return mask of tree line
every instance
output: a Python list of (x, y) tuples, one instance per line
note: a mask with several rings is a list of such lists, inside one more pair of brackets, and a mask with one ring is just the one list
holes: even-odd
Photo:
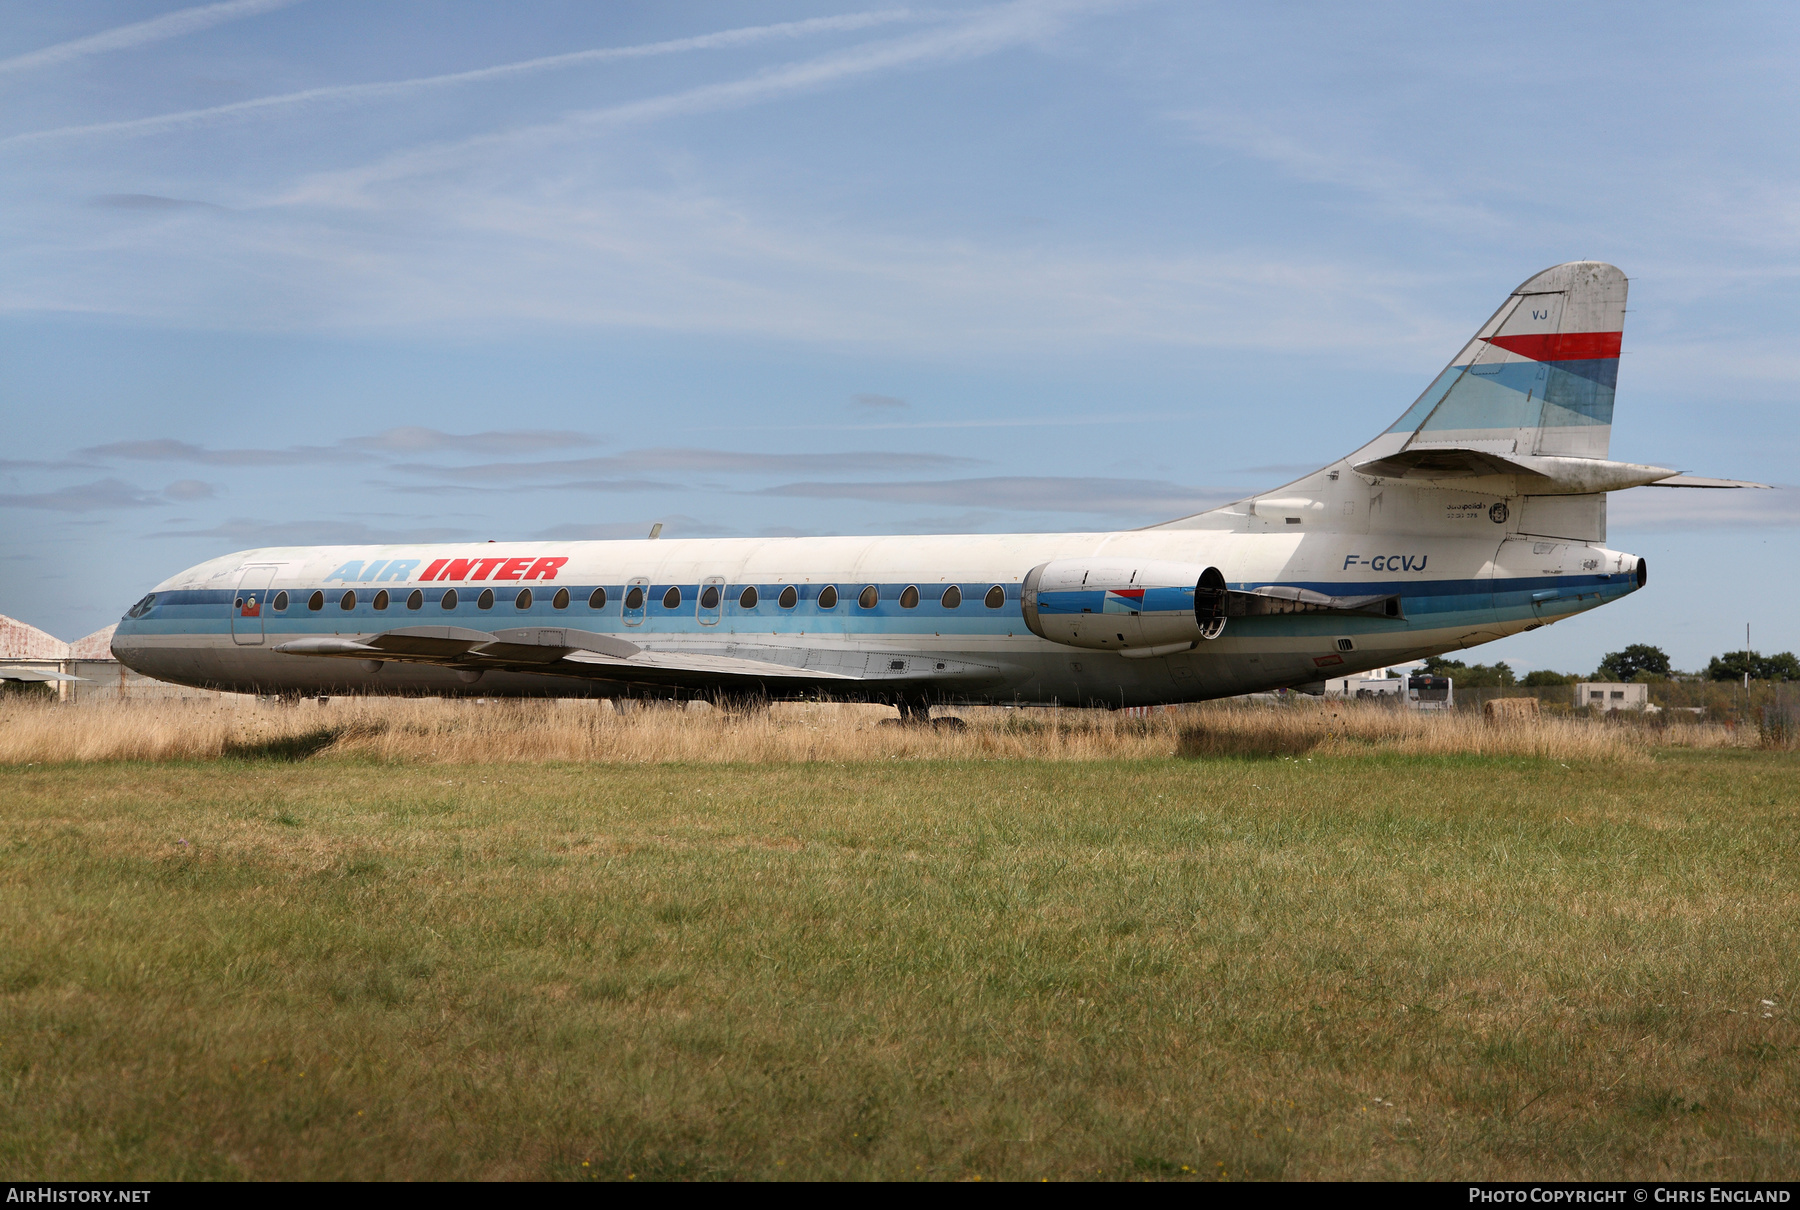
[(1800, 659), (1792, 651), (1765, 656), (1748, 651), (1735, 651), (1712, 657), (1703, 672), (1682, 672), (1673, 669), (1669, 658), (1658, 646), (1637, 643), (1606, 655), (1593, 673), (1586, 675), (1541, 669), (1519, 677), (1504, 660), (1489, 666), (1430, 656), (1424, 663), (1425, 674), (1452, 677), (1459, 688), (1514, 687), (1546, 687), (1588, 682), (1742, 681), (1746, 674), (1754, 681), (1800, 682)]

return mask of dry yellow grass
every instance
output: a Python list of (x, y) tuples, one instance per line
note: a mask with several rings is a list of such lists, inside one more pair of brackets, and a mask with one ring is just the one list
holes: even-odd
[(1280, 706), (1221, 703), (1134, 716), (1089, 710), (979, 708), (954, 711), (966, 726), (895, 727), (891, 707), (844, 704), (784, 704), (745, 714), (665, 706), (618, 709), (606, 702), (470, 701), (427, 699), (339, 699), (290, 707), (261, 702), (108, 704), (73, 707), (33, 703), (0, 704), (0, 764), (329, 756), (409, 762), (457, 763), (571, 761), (612, 763), (1046, 759), (1081, 761), (1206, 756), (1346, 755), (1350, 754), (1520, 756), (1559, 760), (1642, 762), (1656, 746), (1733, 747), (1742, 739), (1717, 724), (1656, 728), (1582, 717), (1520, 717), (1491, 721), (1472, 714), (1421, 714), (1370, 703), (1305, 702)]

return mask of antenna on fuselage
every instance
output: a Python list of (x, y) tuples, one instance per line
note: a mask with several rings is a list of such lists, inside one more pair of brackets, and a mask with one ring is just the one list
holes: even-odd
[(652, 525), (648, 536), (649, 540), (653, 540), (658, 539), (663, 528), (663, 523), (657, 522)]

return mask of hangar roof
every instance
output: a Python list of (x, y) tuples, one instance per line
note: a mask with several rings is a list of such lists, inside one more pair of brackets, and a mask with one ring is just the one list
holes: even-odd
[(79, 660), (109, 660), (114, 659), (110, 646), (117, 622), (69, 644), (69, 658)]
[(70, 645), (44, 631), (16, 619), (0, 615), (0, 659), (57, 660), (69, 658)]

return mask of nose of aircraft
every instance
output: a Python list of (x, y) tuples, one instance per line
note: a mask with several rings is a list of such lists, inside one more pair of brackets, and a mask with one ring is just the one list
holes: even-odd
[(157, 594), (152, 593), (139, 600), (120, 619), (110, 643), (111, 653), (127, 668), (143, 676), (174, 683), (195, 684), (205, 679), (206, 670), (198, 666), (203, 659), (205, 638), (173, 620), (156, 618)]

